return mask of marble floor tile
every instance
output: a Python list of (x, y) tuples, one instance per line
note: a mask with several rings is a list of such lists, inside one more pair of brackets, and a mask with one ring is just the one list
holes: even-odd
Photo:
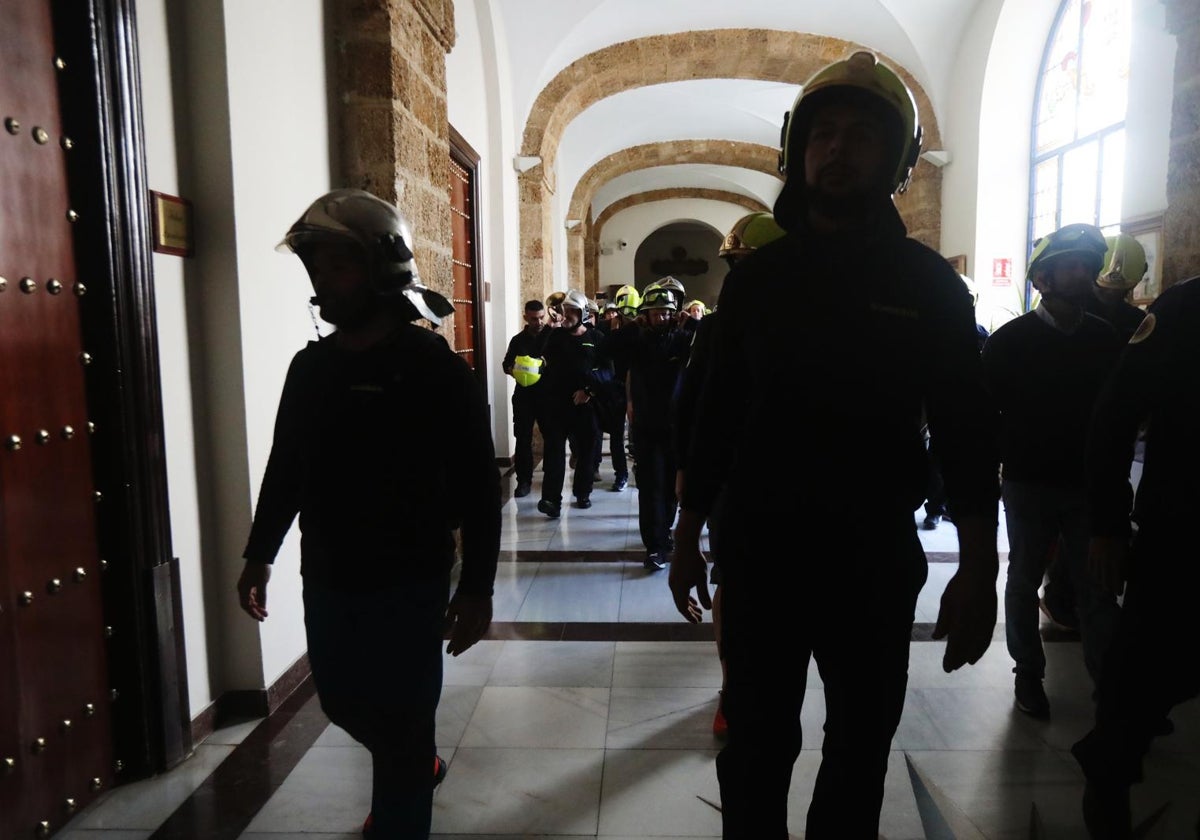
[(601, 797), (599, 831), (601, 836), (620, 835), (648, 838), (683, 834), (701, 837), (719, 837), (721, 833), (721, 815), (709, 803), (720, 804), (714, 761), (717, 752), (710, 750), (651, 750), (621, 749), (606, 751), (604, 762), (604, 783)]
[(191, 758), (164, 774), (111, 789), (82, 811), (65, 826), (66, 830), (85, 829), (156, 829), (196, 790), (212, 772), (233, 750), (233, 745), (200, 745)]
[(714, 642), (617, 642), (615, 648), (615, 658), (612, 679), (613, 687), (700, 687), (719, 688), (721, 684), (721, 669)]
[(502, 563), (498, 567), (494, 585), (493, 604), (493, 621), (515, 621), (528, 595), (530, 589), (540, 567), (541, 563), (518, 562)]
[(561, 642), (507, 641), (492, 671), (487, 685), (513, 686), (610, 687), (613, 680), (614, 642)]
[(247, 827), (246, 832), (345, 832), (358, 829), (371, 809), (372, 765), (370, 754), (361, 746), (341, 746), (319, 747), (313, 746)]
[(500, 640), (482, 640), (466, 651), (456, 656), (443, 653), (443, 686), (458, 685), (474, 685), (481, 686), (487, 684), (506, 643)]
[(561, 621), (612, 622), (618, 620), (621, 590), (621, 563), (593, 563), (547, 562), (541, 564), (517, 616), (518, 621), (556, 622)]
[(604, 746), (609, 709), (609, 688), (563, 687), (489, 686), (484, 689), (461, 739), (462, 748), (489, 747), (553, 748), (600, 748)]
[(215, 730), (203, 739), (202, 743), (209, 745), (239, 745), (265, 718), (254, 718), (225, 725)]
[(687, 749), (710, 750), (719, 748), (720, 744), (713, 736), (712, 723), (719, 699), (718, 692), (711, 688), (615, 687), (611, 692), (606, 742), (607, 749)]
[(604, 751), (600, 749), (464, 748), (457, 750), (449, 773), (434, 802), (433, 830), (435, 834), (560, 835), (595, 836), (597, 829)]
[(71, 829), (61, 831), (53, 836), (58, 840), (146, 840), (153, 834), (153, 830), (148, 829), (132, 830), (82, 829)]
[(622, 573), (619, 618), (620, 622), (636, 622), (681, 623), (685, 620), (676, 610), (668, 584), (668, 569), (650, 572), (641, 567), (640, 555), (638, 561), (627, 563)]

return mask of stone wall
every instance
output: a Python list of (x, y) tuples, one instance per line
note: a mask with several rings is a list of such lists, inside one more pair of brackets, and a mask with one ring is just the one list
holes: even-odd
[[(455, 42), (453, 0), (335, 0), (330, 6), (336, 50), (336, 98), (340, 131), (341, 185), (362, 188), (397, 204), (412, 222), (416, 241), (413, 249), (424, 283), (449, 298), (453, 297), (452, 236), (449, 202), (449, 128), (446, 100), (446, 54)], [(438, 331), (453, 343), (453, 317), (445, 320)]]
[(1162, 278), (1163, 288), (1200, 273), (1200, 3), (1195, 0), (1164, 0), (1168, 30), (1177, 38), (1168, 180), (1168, 207), (1164, 219), (1163, 268)]

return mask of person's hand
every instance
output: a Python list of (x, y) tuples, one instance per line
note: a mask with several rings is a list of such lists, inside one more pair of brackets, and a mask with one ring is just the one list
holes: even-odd
[(267, 584), (271, 575), (271, 564), (256, 562), (247, 560), (238, 581), (237, 586), (240, 608), (260, 623), (268, 617), (267, 605)]
[(447, 610), (447, 628), (451, 635), (445, 651), (456, 657), (470, 648), (483, 637), (490, 625), (492, 618), (492, 596), (476, 595), (456, 592), (450, 601)]
[[(690, 623), (701, 623), (703, 616), (702, 609), (712, 610), (712, 603), (708, 587), (706, 560), (699, 547), (699, 529), (692, 527), (695, 514), (681, 509), (679, 522), (675, 532), (675, 549), (671, 558), (668, 582), (676, 609)], [(696, 597), (691, 596), (693, 587), (696, 591)]]
[(590, 396), (585, 389), (579, 389), (574, 392), (573, 397), (573, 404), (578, 406), (586, 403), (590, 400)]
[(991, 642), (997, 618), (997, 600), (995, 575), (977, 574), (961, 568), (950, 580), (942, 596), (938, 617), (932, 636), (935, 640), (947, 639), (947, 643), (943, 661), (943, 670), (949, 673), (966, 664), (975, 664), (987, 650)]
[(1130, 548), (1128, 540), (1122, 537), (1092, 537), (1088, 546), (1088, 571), (1093, 580), (1105, 590), (1115, 595), (1121, 595), (1127, 575), (1130, 556)]

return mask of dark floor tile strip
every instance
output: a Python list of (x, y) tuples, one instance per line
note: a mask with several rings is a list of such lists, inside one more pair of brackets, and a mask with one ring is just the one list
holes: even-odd
[(328, 718), (321, 712), (311, 676), (271, 715), (252, 731), (177, 810), (151, 836), (151, 840), (236, 840), (313, 745), (328, 725)]
[(635, 562), (640, 565), (646, 556), (644, 551), (627, 551), (615, 550), (595, 551), (573, 550), (509, 550), (500, 552), (500, 562), (514, 562), (518, 563), (537, 562), (571, 562), (590, 563)]

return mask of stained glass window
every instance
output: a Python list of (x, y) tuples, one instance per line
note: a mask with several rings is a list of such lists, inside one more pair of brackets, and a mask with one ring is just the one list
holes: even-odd
[(1037, 238), (1069, 223), (1091, 223), (1113, 232), (1119, 228), (1124, 166), (1125, 122), (1128, 92), (1131, 14), (1131, 0), (1064, 0), (1046, 46), (1035, 100), (1030, 189), (1029, 248)]

